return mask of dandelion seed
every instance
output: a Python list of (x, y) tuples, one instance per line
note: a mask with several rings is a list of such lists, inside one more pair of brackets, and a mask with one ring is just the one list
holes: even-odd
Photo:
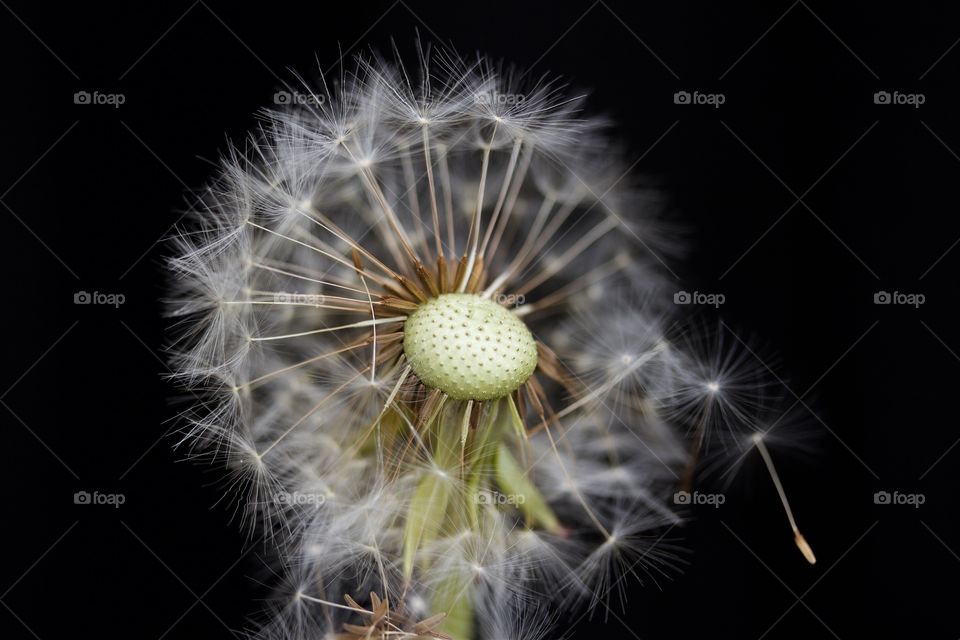
[(784, 489), (781, 482), (768, 450), (763, 440), (762, 434), (758, 433), (753, 436), (753, 441), (762, 457), (777, 491), (786, 514), (791, 528), (794, 534), (795, 544), (810, 564), (816, 564), (816, 559), (813, 550), (799, 530), (796, 523), (795, 519)]

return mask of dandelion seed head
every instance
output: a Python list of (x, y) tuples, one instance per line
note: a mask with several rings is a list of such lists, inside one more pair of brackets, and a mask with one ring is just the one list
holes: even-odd
[(421, 637), (448, 632), (459, 640), (545, 637), (558, 609), (569, 604), (596, 606), (611, 588), (621, 597), (625, 574), (655, 575), (674, 566), (672, 550), (658, 536), (680, 520), (665, 503), (691, 454), (689, 443), (699, 424), (719, 441), (749, 446), (744, 436), (759, 430), (754, 411), (770, 404), (746, 351), (674, 336), (663, 258), (679, 253), (678, 234), (661, 215), (660, 199), (630, 173), (626, 154), (604, 119), (583, 114), (583, 99), (549, 78), (534, 82), (487, 60), (420, 48), (414, 68), (372, 54), (332, 82), (303, 88), (315, 101), (267, 112), (258, 133), (225, 156), (219, 176), (206, 190), (173, 245), (172, 376), (201, 400), (184, 414), (183, 439), (193, 456), (223, 461), (231, 487), (245, 491), (244, 518), (269, 538), (285, 577), (284, 604), (264, 628), (264, 638)]

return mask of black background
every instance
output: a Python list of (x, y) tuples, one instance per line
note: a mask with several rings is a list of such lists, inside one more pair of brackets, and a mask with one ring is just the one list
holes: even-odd
[[(265, 594), (257, 545), (248, 546), (218, 483), (218, 471), (183, 462), (164, 435), (174, 411), (162, 356), (163, 242), (195, 189), (209, 177), (227, 139), (240, 139), (295, 69), (310, 78), (370, 45), (386, 50), (392, 36), (408, 54), (415, 34), (561, 76), (592, 90), (591, 109), (613, 115), (640, 171), (661, 183), (674, 216), (690, 228), (690, 257), (673, 267), (681, 289), (725, 294), (721, 317), (739, 336), (757, 338), (765, 362), (782, 364), (783, 393), (817, 442), (814, 456), (776, 458), (799, 521), (818, 554), (818, 565), (808, 567), (793, 546), (772, 485), (754, 465), (720, 509), (702, 507), (682, 533), (689, 563), (684, 573), (645, 587), (632, 586), (626, 611), (614, 605), (569, 629), (576, 638), (824, 638), (893, 637), (956, 638), (960, 539), (954, 501), (960, 337), (956, 312), (959, 223), (955, 187), (960, 170), (958, 15), (944, 3), (880, 5), (873, 3), (775, 2), (753, 7), (713, 3), (625, 3), (599, 2), (271, 3), (243, 9), (240, 3), (75, 4), (1, 3), (4, 89), (1, 218), (5, 332), (2, 379), (3, 573), (0, 624), (2, 638), (227, 638), (246, 626)], [(921, 308), (874, 305), (875, 291), (924, 293)], [(73, 494), (79, 490), (124, 494), (122, 507), (74, 505)], [(124, 294), (121, 308), (73, 305), (80, 290)], [(673, 103), (680, 90), (724, 94), (721, 108)], [(922, 507), (873, 504), (876, 491), (924, 494)], [(922, 107), (873, 103), (877, 91), (924, 94)], [(74, 104), (77, 91), (124, 94), (122, 106)]]

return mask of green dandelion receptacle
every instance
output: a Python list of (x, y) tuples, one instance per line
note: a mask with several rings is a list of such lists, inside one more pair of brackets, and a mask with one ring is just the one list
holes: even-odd
[(405, 322), (403, 348), (413, 371), (426, 386), (438, 389), (455, 400), (489, 400), (509, 395), (528, 379), (537, 366), (537, 345), (530, 331), (522, 321), (507, 309), (490, 300), (474, 294), (447, 293), (424, 303)]

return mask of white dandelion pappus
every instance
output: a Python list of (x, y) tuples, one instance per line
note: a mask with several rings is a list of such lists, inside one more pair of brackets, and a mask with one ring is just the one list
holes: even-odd
[[(690, 456), (685, 422), (693, 383), (705, 370), (667, 336), (666, 294), (646, 247), (671, 250), (675, 244), (652, 195), (627, 175), (623, 153), (605, 132), (606, 122), (580, 115), (581, 101), (547, 80), (525, 86), (481, 57), (471, 64), (451, 53), (424, 51), (415, 72), (373, 56), (301, 105), (264, 113), (260, 131), (224, 160), (223, 170), (175, 244), (173, 313), (178, 331), (173, 360), (178, 381), (206, 399), (188, 414), (184, 437), (196, 454), (223, 459), (234, 483), (248, 487), (248, 513), (275, 544), (278, 564), (287, 574), (287, 599), (263, 631), (265, 637), (316, 638), (537, 638), (550, 633), (562, 602), (596, 606), (613, 590), (622, 598), (623, 573), (654, 575), (674, 557), (660, 539), (679, 519), (667, 502)], [(717, 419), (750, 408), (736, 404), (715, 413)]]

